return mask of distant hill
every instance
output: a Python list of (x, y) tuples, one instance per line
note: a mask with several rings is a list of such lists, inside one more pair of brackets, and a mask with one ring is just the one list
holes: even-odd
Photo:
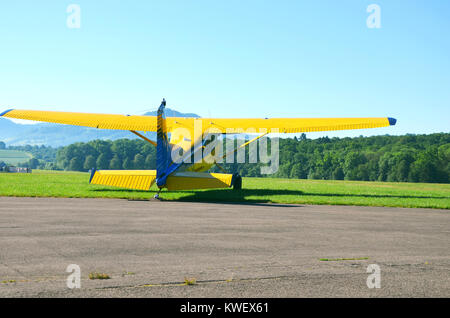
[[(51, 123), (25, 124), (21, 124), (15, 123), (6, 118), (0, 118), (0, 141), (4, 141), (8, 145), (43, 145), (55, 147), (68, 145), (77, 142), (86, 142), (97, 139), (108, 140), (115, 140), (124, 138), (133, 139), (139, 138), (129, 131), (111, 130), (107, 130), (84, 127), (56, 124)], [(166, 107), (166, 117), (201, 117), (192, 113), (181, 113)], [(156, 139), (156, 133), (146, 133), (147, 137), (154, 140)], [(144, 113), (145, 116), (156, 116), (156, 111)]]
[(13, 150), (0, 150), (0, 162), (4, 162), (4, 163), (12, 165), (16, 165), (20, 163), (23, 163), (27, 161), (33, 157), (31, 154), (26, 152)]

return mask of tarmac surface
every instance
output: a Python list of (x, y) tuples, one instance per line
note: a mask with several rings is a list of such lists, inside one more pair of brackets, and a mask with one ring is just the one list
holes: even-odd
[[(114, 199), (0, 198), (0, 297), (346, 297), (450, 297), (450, 215), (448, 210), (342, 206), (282, 205), (276, 204), (231, 204), (136, 201)], [(65, 272), (68, 264), (77, 264), (81, 270), (81, 288), (69, 289), (66, 281), (71, 273)], [(367, 269), (371, 263), (379, 267), (380, 288), (369, 288), (366, 282), (378, 282)], [(103, 280), (87, 278), (93, 272), (107, 273), (112, 279)], [(191, 285), (184, 284), (186, 279), (196, 283)]]

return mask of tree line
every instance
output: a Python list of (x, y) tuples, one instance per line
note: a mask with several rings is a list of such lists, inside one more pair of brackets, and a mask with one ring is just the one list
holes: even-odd
[[(346, 138), (328, 138), (308, 139), (304, 133), (298, 138), (279, 138), (279, 170), (273, 175), (261, 175), (261, 163), (253, 164), (249, 163), (237, 164), (224, 163), (221, 167), (230, 173), (237, 172), (243, 176), (338, 180), (388, 181), (393, 182), (423, 182), (446, 183), (450, 182), (450, 133), (439, 133), (427, 135), (381, 136)], [(120, 139), (114, 141), (96, 140), (85, 143), (77, 143), (64, 147), (56, 148), (41, 146), (24, 146), (8, 147), (8, 149), (23, 150), (33, 153), (34, 161), (21, 164), (22, 166), (45, 169), (83, 171), (91, 169), (156, 169), (156, 148), (150, 144), (140, 139)], [(213, 167), (212, 172), (222, 172), (218, 167)]]
[[(299, 139), (280, 139), (280, 167), (275, 177), (311, 179), (340, 180), (386, 181), (393, 182), (431, 182), (446, 183), (450, 182), (450, 134), (440, 133), (442, 134), (391, 136), (380, 136), (349, 138), (331, 138), (325, 137), (312, 140), (303, 135)], [(248, 175), (253, 175), (250, 170)]]
[(56, 166), (61, 169), (75, 171), (86, 171), (93, 168), (95, 169), (128, 170), (137, 169), (141, 170), (148, 169), (156, 169), (156, 151), (154, 146), (142, 140), (135, 139), (131, 140), (127, 139), (120, 139), (115, 141), (96, 140), (86, 143), (76, 143), (59, 149), (56, 154)]

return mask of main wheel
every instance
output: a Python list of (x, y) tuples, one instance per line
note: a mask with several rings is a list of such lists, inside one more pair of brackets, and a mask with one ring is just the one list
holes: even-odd
[(241, 190), (242, 188), (242, 177), (240, 175), (236, 175), (234, 179), (233, 186), (233, 190)]

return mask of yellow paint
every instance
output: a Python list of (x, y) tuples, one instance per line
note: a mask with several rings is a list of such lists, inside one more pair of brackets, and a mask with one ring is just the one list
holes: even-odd
[(250, 130), (261, 130), (258, 132), (277, 133), (296, 133), (322, 131), (375, 128), (380, 127), (385, 127), (390, 125), (387, 117), (357, 118), (273, 118), (269, 119), (249, 118), (203, 118), (199, 119), (189, 118), (178, 118), (170, 117), (166, 119), (168, 130), (170, 131), (176, 127), (192, 127), (189, 131), (193, 132), (194, 126), (194, 120), (201, 120), (202, 124), (202, 133), (212, 128), (223, 133), (245, 133)]
[(104, 114), (82, 113), (69, 112), (47, 111), (21, 110), (12, 110), (3, 116), (5, 117), (21, 119), (56, 123), (105, 129), (125, 130), (146, 131), (156, 131), (157, 126), (156, 117), (150, 116), (131, 116)]
[(155, 181), (156, 177), (156, 170), (100, 170), (96, 171), (91, 181), (91, 184), (104, 185), (126, 188), (130, 189), (143, 190), (149, 190), (152, 185)]
[[(254, 118), (192, 118), (166, 117), (167, 132), (171, 132), (178, 128), (184, 128), (192, 134), (191, 138), (194, 139), (194, 121), (201, 124), (201, 129), (202, 133), (210, 129), (224, 133), (244, 133), (250, 129), (265, 130), (269, 133), (296, 133), (322, 131), (374, 128), (390, 126), (388, 118), (384, 117), (362, 118), (272, 118), (268, 119)], [(3, 117), (65, 124), (106, 129), (128, 130), (141, 131), (151, 131), (156, 132), (157, 126), (157, 120), (155, 116), (133, 116), (68, 112), (46, 111), (22, 110), (11, 110)]]
[(220, 188), (227, 188), (231, 186), (232, 174), (210, 173), (188, 172), (176, 172), (167, 178), (166, 186), (168, 190), (180, 190), (197, 189)]

